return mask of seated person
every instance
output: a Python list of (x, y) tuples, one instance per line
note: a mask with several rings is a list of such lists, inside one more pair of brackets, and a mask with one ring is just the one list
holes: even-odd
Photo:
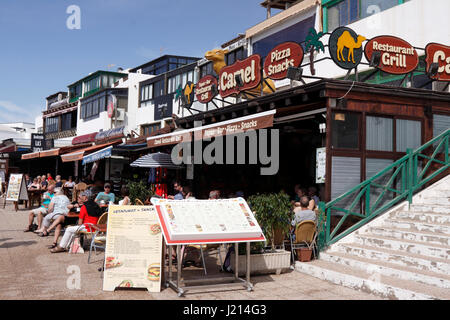
[(46, 175), (42, 175), (41, 180), (41, 189), (43, 190), (47, 190), (48, 184), (47, 178)]
[(317, 223), (316, 215), (315, 212), (309, 209), (309, 199), (307, 196), (304, 196), (300, 197), (300, 206), (295, 208), (294, 211), (294, 217), (291, 223), (292, 228), (291, 231), (295, 232), (295, 227), (300, 223), (303, 221), (315, 221), (313, 222)]
[(220, 199), (220, 191), (218, 190), (212, 190), (209, 194), (209, 200), (213, 200)]
[(189, 200), (195, 200), (195, 197), (194, 197), (190, 187), (189, 186), (185, 186), (182, 188), (182, 192), (184, 199)]
[(29, 215), (29, 224), (28, 228), (23, 231), (25, 232), (29, 232), (33, 231), (34, 216), (35, 217), (36, 215), (38, 222), (38, 229), (41, 229), (42, 221), (44, 216), (48, 214), (48, 208), (52, 198), (53, 198), (54, 194), (54, 188), (51, 184), (51, 186), (49, 186), (47, 191), (43, 195), (43, 199), (41, 207), (38, 208), (31, 211)]
[(130, 205), (131, 203), (131, 201), (129, 197), (129, 190), (127, 186), (123, 185), (121, 189), (121, 195), (123, 198), (123, 199), (119, 201), (119, 205)]
[(65, 188), (73, 188), (75, 186), (75, 182), (73, 181), (72, 176), (69, 176), (68, 180), (64, 185)]
[(50, 226), (52, 220), (54, 220), (61, 215), (65, 216), (69, 212), (68, 205), (70, 204), (70, 200), (64, 194), (61, 188), (55, 188), (55, 195), (52, 199), (49, 205), (48, 210), (48, 214), (44, 217), (41, 229), (36, 230), (36, 233), (41, 233), (40, 236), (48, 236), (48, 233), (46, 229)]
[(80, 210), (80, 214), (77, 226), (67, 227), (65, 231), (64, 235), (60, 242), (61, 243), (51, 250), (52, 254), (53, 253), (65, 252), (68, 248), (72, 239), (77, 232), (84, 231), (92, 232), (95, 231), (90, 228), (89, 224), (97, 224), (98, 220), (102, 213), (100, 208), (94, 200), (93, 195), (91, 191), (85, 191), (82, 195), (86, 201)]
[(39, 183), (38, 184), (38, 179), (36, 178), (34, 178), (32, 183), (29, 185), (28, 190), (31, 191), (36, 190), (40, 190), (40, 186), (41, 187)]
[[(309, 198), (307, 195), (307, 190), (304, 188), (299, 188), (297, 192), (297, 196), (296, 199), (301, 199), (301, 197), (306, 196), (308, 197), (309, 201), (309, 202), (308, 206), (309, 210), (314, 210), (317, 204), (316, 204), (314, 200)], [(300, 203), (301, 202), (297, 201), (294, 203), (294, 207), (300, 207)]]
[(61, 176), (59, 175), (58, 174), (55, 178), (56, 184), (55, 182), (55, 186), (56, 188), (60, 188), (64, 185), (63, 184), (61, 180)]
[(178, 192), (173, 196), (169, 195), (168, 198), (168, 199), (175, 200), (181, 200), (185, 199), (183, 197), (182, 191), (183, 187), (179, 181), (175, 181), (174, 184), (174, 188), (175, 192)]
[(96, 198), (95, 197), (95, 202), (98, 204), (100, 204), (104, 202), (104, 204), (109, 204), (110, 202), (114, 203), (115, 201), (115, 197), (114, 193), (111, 192), (111, 185), (108, 183), (107, 182), (104, 186), (104, 192), (99, 192)]

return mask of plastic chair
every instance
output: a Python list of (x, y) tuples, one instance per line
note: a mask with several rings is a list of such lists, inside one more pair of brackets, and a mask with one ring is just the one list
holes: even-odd
[(292, 233), (290, 234), (291, 246), (291, 251), (293, 262), (295, 262), (294, 249), (298, 249), (306, 247), (313, 250), (312, 251), (315, 259), (316, 257), (315, 253), (316, 245), (316, 240), (317, 236), (316, 223), (310, 220), (306, 220), (301, 222), (296, 226), (295, 231), (295, 240), (294, 242)]
[[(105, 249), (106, 239), (106, 234), (103, 234), (103, 232), (98, 232), (100, 231), (96, 230), (95, 233), (91, 232), (90, 233), (92, 236), (89, 253), (88, 260), (88, 264), (90, 263), (90, 259), (92, 251), (93, 248), (96, 255), (97, 253), (96, 248), (103, 249)], [(98, 224), (106, 224), (107, 220), (108, 212), (105, 212), (99, 219), (97, 223)]]

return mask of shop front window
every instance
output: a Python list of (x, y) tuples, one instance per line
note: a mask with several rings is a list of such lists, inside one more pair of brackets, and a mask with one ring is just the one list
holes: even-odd
[(391, 118), (387, 118), (367, 116), (366, 119), (366, 149), (374, 151), (384, 151), (393, 152), (393, 121)]
[(422, 145), (421, 140), (422, 140), (421, 133), (421, 122), (419, 121), (396, 119), (396, 142), (397, 142), (396, 146), (397, 152), (405, 152), (409, 149), (415, 149)]
[(359, 115), (351, 113), (341, 113), (335, 112), (332, 116), (332, 148), (337, 149), (348, 149), (359, 150)]

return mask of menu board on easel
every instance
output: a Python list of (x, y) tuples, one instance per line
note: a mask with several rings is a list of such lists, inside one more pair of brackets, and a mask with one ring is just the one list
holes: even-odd
[(120, 206), (110, 205), (108, 211), (107, 233), (105, 255), (105, 266), (103, 286), (103, 291), (113, 291), (117, 288), (145, 288), (150, 292), (160, 292), (161, 283), (160, 275), (162, 256), (162, 237), (161, 230), (156, 213), (152, 206)]
[(241, 198), (217, 200), (169, 200), (152, 198), (151, 201), (155, 206), (165, 239), (166, 243), (170, 245), (203, 244), (224, 243), (251, 242), (266, 241), (264, 235), (257, 221), (245, 200)]
[(22, 174), (11, 174), (9, 179), (8, 188), (6, 196), (6, 200), (9, 201), (13, 201), (17, 202), (19, 200), (24, 200), (28, 201), (28, 195), (24, 179)]

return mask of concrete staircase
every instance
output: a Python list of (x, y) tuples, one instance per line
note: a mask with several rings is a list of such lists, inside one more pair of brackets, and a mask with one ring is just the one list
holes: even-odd
[(412, 206), (405, 202), (395, 207), (373, 221), (334, 244), (327, 251), (320, 253), (320, 259), (306, 263), (296, 262), (296, 270), (334, 283), (391, 299), (450, 299), (450, 175), (414, 196)]

